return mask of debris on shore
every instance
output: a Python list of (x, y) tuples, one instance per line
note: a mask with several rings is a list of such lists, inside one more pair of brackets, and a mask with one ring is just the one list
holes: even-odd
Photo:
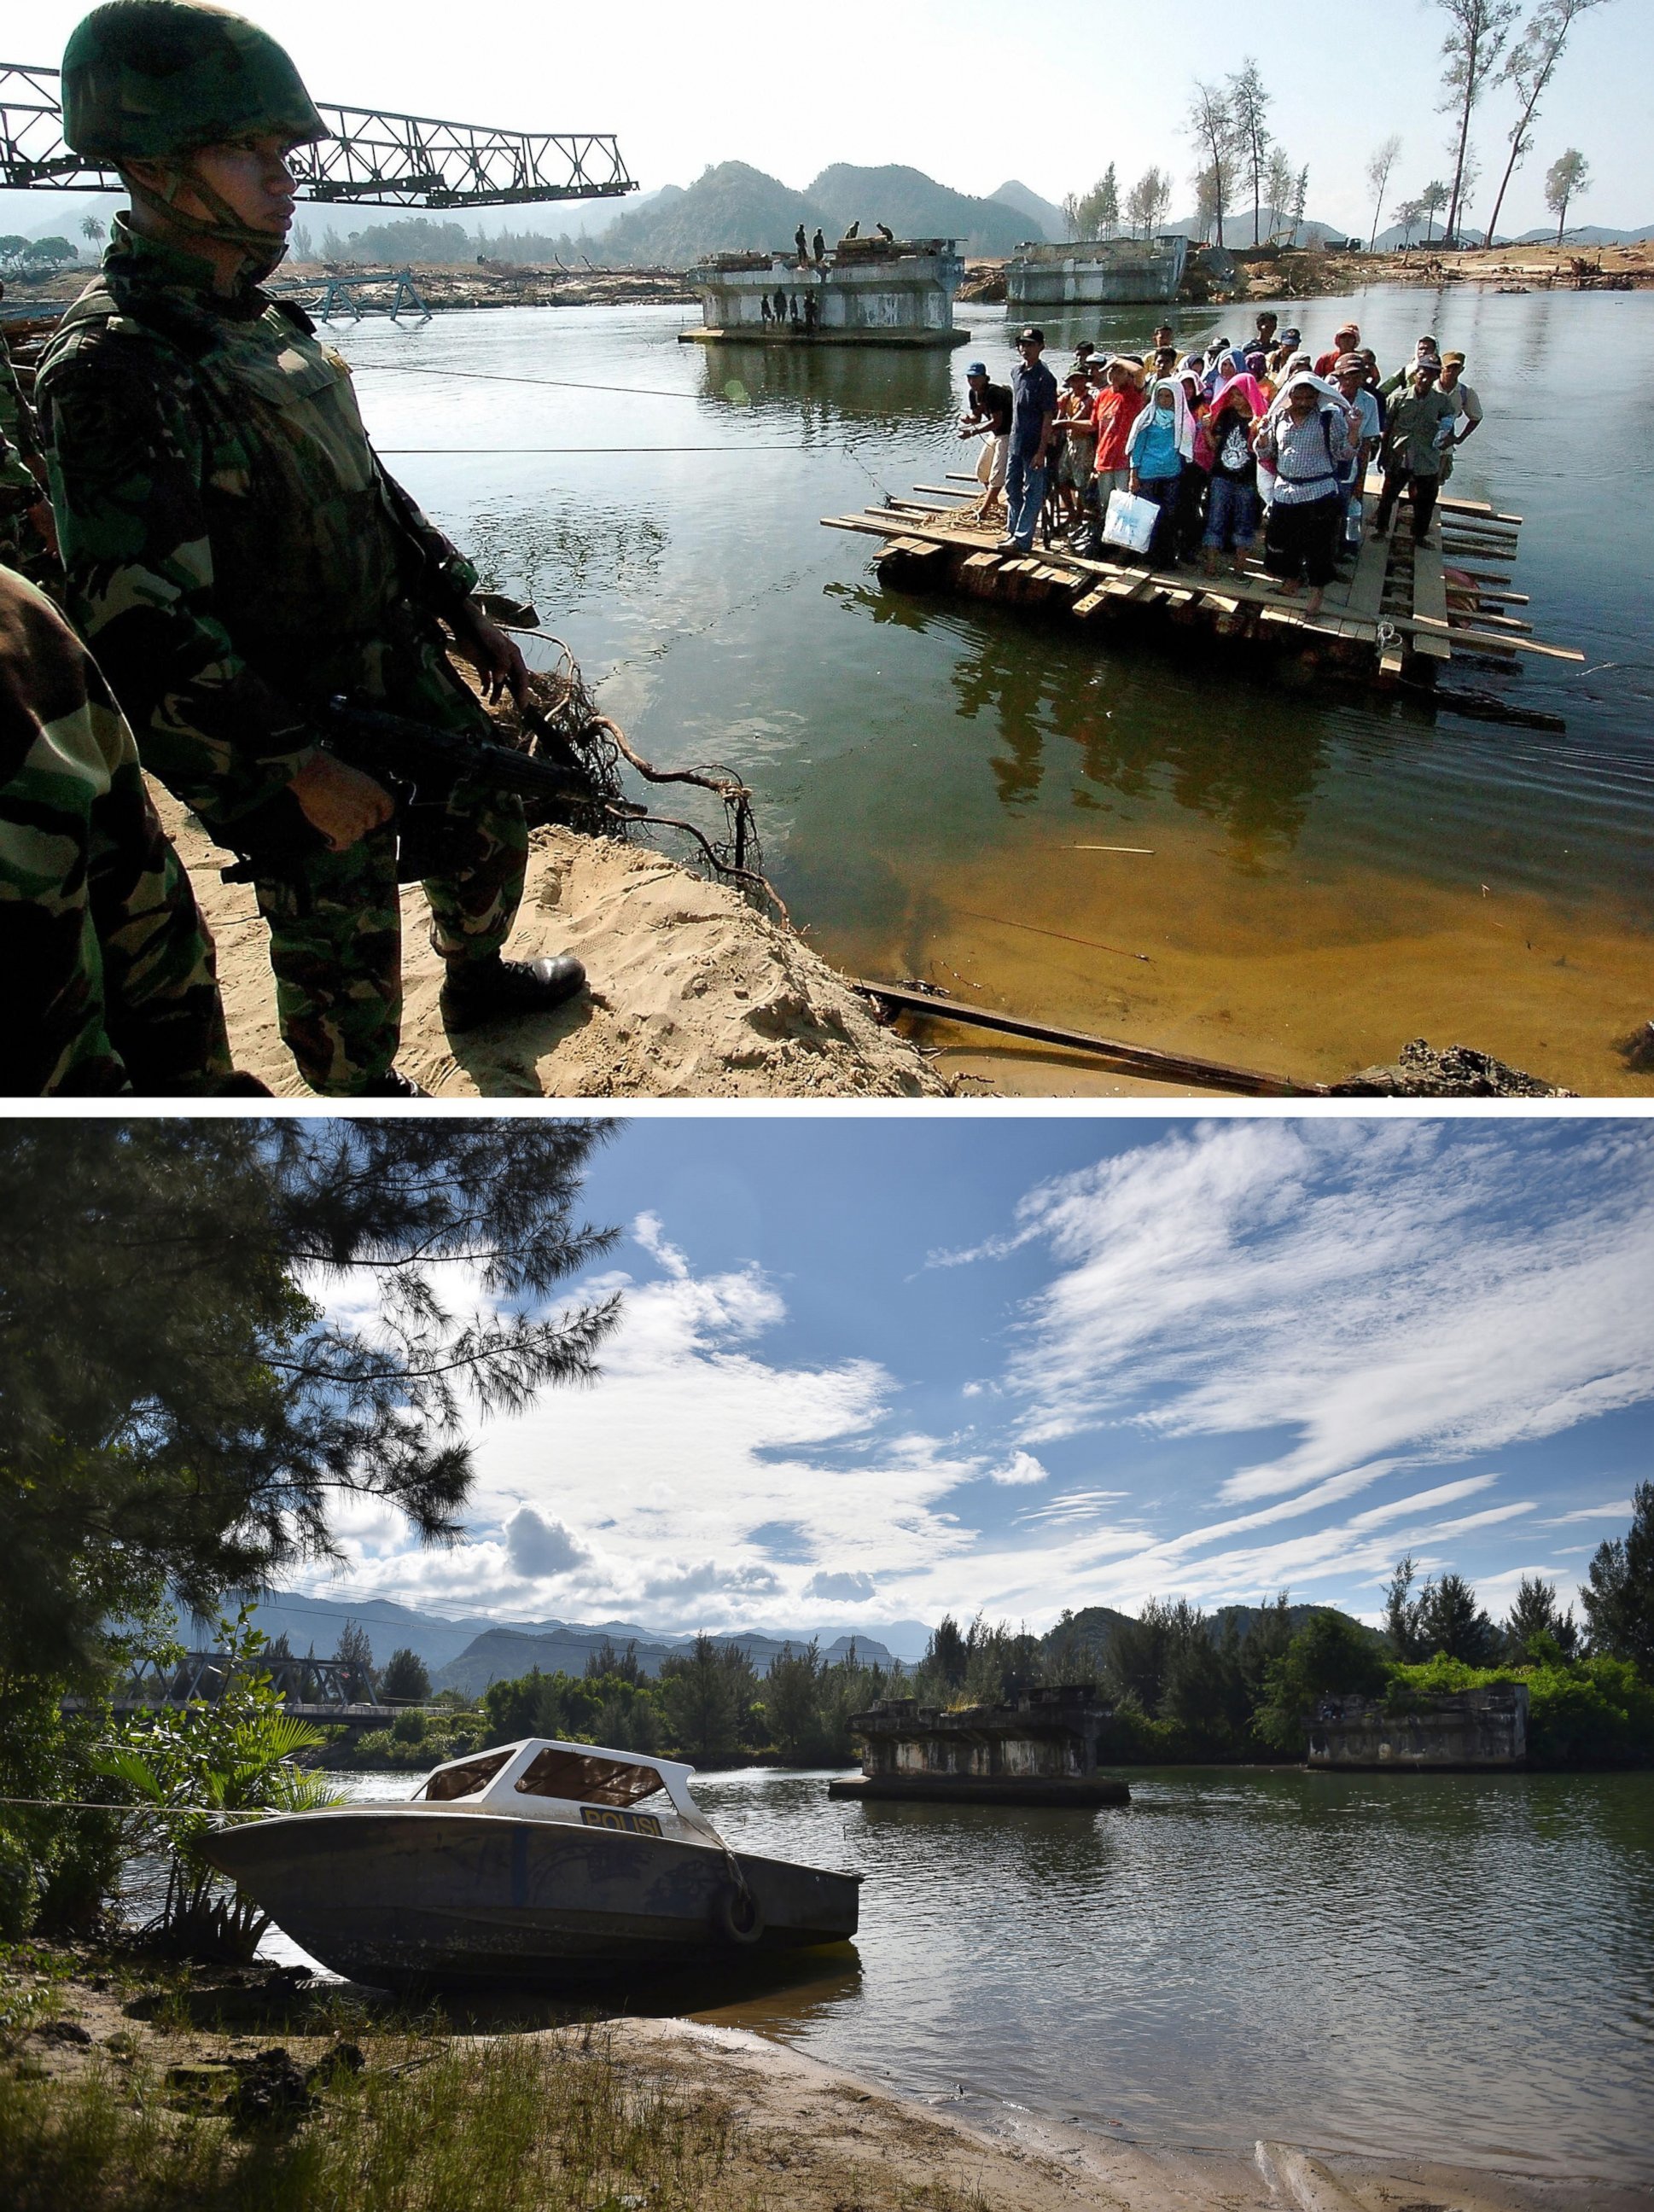
[(1554, 1085), (1476, 1049), (1458, 1044), (1440, 1051), (1421, 1038), (1404, 1045), (1394, 1063), (1368, 1068), (1329, 1088), (1332, 1096), (1404, 1098), (1446, 1097), (1493, 1098), (1568, 1098), (1579, 1094)]

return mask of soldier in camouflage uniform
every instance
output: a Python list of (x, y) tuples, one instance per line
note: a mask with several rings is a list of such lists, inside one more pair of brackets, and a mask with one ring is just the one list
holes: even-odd
[[(222, 842), (250, 857), (270, 939), (283, 1033), (308, 1083), (330, 1096), (410, 1095), (414, 1088), (392, 1070), (401, 1018), (398, 848), (390, 795), (319, 746), (313, 710), (337, 694), (457, 731), (489, 734), (488, 719), (452, 668), (439, 618), (496, 696), (526, 689), (521, 655), (474, 604), (475, 572), (381, 467), (365, 435), (347, 365), (297, 307), (258, 289), (283, 256), (294, 206), (288, 151), (326, 132), (289, 57), (251, 22), (202, 0), (109, 0), (72, 34), (64, 64), (65, 137), (81, 155), (119, 167), (134, 204), (116, 222), (101, 275), (63, 319), (36, 385), (73, 612), (132, 720), (145, 763)], [(514, 963), (499, 957), (520, 901), (527, 838), (518, 799), (463, 783), (447, 803), (446, 849), (423, 863), (434, 945), (448, 965), (441, 1006), (449, 1032), (560, 1005), (584, 985), (572, 958)]]
[(210, 937), (199, 918), (188, 880), (149, 802), (131, 732), (90, 659), (52, 605), (21, 576), (0, 567), (0, 1020), (6, 1091), (9, 1095), (198, 1094), (230, 1088), (232, 1073)]
[[(0, 562), (32, 574), (35, 580), (56, 588), (60, 580), (57, 564), (55, 532), (46, 496), (46, 470), (31, 408), (20, 386), (3, 329), (0, 325), (0, 441), (11, 448), (0, 477)], [(4, 300), (4, 284), (0, 282), (0, 300)]]

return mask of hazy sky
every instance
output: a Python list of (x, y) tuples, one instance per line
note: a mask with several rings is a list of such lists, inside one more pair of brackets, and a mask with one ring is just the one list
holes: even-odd
[(418, 1553), (393, 1514), (355, 1512), (343, 1588), (507, 1617), (627, 1618), (664, 1627), (934, 1620), (946, 1607), (1048, 1626), (1063, 1607), (1183, 1594), (1208, 1605), (1291, 1591), (1372, 1614), (1398, 1554), (1469, 1572), (1499, 1613), (1525, 1571), (1575, 1587), (1596, 1543), (1627, 1525), (1632, 1486), (1645, 1475), (1654, 1372), (1654, 1132), (1635, 1121), (1182, 1121), (642, 1118), (599, 1157), (586, 1193), (590, 1218), (628, 1227), (603, 1282), (627, 1294), (601, 1382), (483, 1433), (470, 1541), (452, 1552)]
[[(1427, 0), (1395, 0), (1291, 29), (1271, 11), (1206, 10), (1165, 21), (1164, 36), (1143, 37), (1144, 15), (1110, 0), (1030, 13), (979, 0), (896, 0), (875, 10), (780, 9), (740, 0), (707, 9), (637, 0), (617, 15), (516, 0), (475, 0), (461, 11), (424, 0), (268, 0), (250, 10), (289, 45), (318, 97), (477, 122), (552, 131), (613, 130), (643, 187), (689, 183), (708, 163), (739, 158), (800, 187), (830, 162), (911, 164), (965, 191), (988, 193), (1013, 176), (1054, 201), (1087, 185), (1112, 158), (1128, 180), (1156, 161), (1177, 173), (1177, 214), (1192, 205), (1191, 158), (1180, 124), (1195, 74), (1219, 78), (1256, 54), (1273, 94), (1275, 131), (1311, 177), (1310, 213), (1360, 234), (1371, 221), (1362, 170), (1372, 144), (1394, 131), (1405, 141), (1396, 180), (1402, 198), (1446, 171), (1444, 119), (1437, 113), (1440, 9)], [(1517, 231), (1544, 222), (1542, 170), (1569, 144), (1585, 151), (1597, 181), (1573, 219), (1630, 228), (1654, 222), (1654, 159), (1645, 112), (1654, 69), (1652, 0), (1610, 0), (1579, 24), (1501, 222)], [(55, 64), (83, 0), (36, 0), (4, 35), (8, 59)], [(1501, 88), (1487, 100), (1475, 132), (1490, 179), (1502, 170), (1510, 102)], [(1019, 93), (1014, 64), (1021, 46), (1034, 73)]]

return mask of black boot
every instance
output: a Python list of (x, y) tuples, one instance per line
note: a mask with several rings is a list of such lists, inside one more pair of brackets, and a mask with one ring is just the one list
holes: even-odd
[(356, 1095), (362, 1097), (375, 1098), (425, 1098), (431, 1096), (408, 1078), (392, 1067)]
[(461, 1034), (497, 1019), (513, 1019), (551, 1012), (576, 996), (587, 983), (583, 964), (569, 954), (522, 963), (497, 958), (449, 963), (440, 1006), (445, 1026), (451, 1035)]

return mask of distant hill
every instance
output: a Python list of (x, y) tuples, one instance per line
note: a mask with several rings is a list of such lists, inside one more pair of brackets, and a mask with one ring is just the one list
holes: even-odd
[(1034, 227), (1029, 234), (1035, 241), (1041, 238), (1051, 243), (1065, 242), (1068, 235), (1067, 220), (1061, 208), (1047, 200), (1015, 179), (1000, 186), (990, 198), (1014, 209), (1030, 219)]
[(807, 188), (811, 199), (829, 211), (829, 240), (858, 220), (867, 234), (882, 221), (901, 238), (951, 237), (961, 240), (970, 253), (995, 256), (1012, 253), (1029, 235), (1026, 212), (995, 201), (958, 194), (915, 169), (896, 166), (868, 168), (840, 164), (823, 171)]
[[(657, 1672), (660, 1658), (688, 1644), (690, 1636), (617, 1620), (586, 1625), (556, 1620), (502, 1623), (477, 1614), (449, 1620), (383, 1598), (343, 1601), (296, 1593), (277, 1593), (257, 1602), (252, 1624), (271, 1640), (285, 1632), (294, 1652), (331, 1656), (346, 1621), (355, 1621), (368, 1632), (375, 1662), (381, 1665), (399, 1645), (414, 1650), (430, 1668), (437, 1686), (464, 1686), (448, 1670), (491, 1638), (510, 1639), (498, 1648), (512, 1662), (496, 1666), (490, 1650), (481, 1670), (481, 1682), (530, 1669), (583, 1671), (587, 1656), (607, 1638), (618, 1650), (635, 1641), (650, 1673)], [(880, 1666), (891, 1665), (892, 1647), (908, 1656), (921, 1650), (927, 1632), (921, 1623), (902, 1620), (867, 1634), (829, 1627), (763, 1628), (733, 1638), (749, 1648), (761, 1673), (787, 1642), (800, 1650), (818, 1638), (824, 1657), (842, 1658), (854, 1635), (859, 1655)], [(192, 1642), (212, 1633), (198, 1624), (187, 1632)]]
[(605, 258), (613, 264), (687, 268), (708, 253), (789, 248), (800, 222), (810, 234), (818, 226), (832, 234), (833, 216), (811, 198), (741, 162), (727, 162), (708, 169), (687, 189), (650, 208), (623, 214), (602, 236)]
[[(618, 1651), (635, 1643), (638, 1662), (646, 1675), (658, 1676), (663, 1661), (686, 1650), (689, 1638), (651, 1639), (644, 1634), (570, 1626), (549, 1634), (530, 1635), (503, 1628), (490, 1628), (433, 1675), (435, 1688), (456, 1688), (474, 1698), (496, 1680), (515, 1680), (538, 1666), (543, 1673), (583, 1674), (588, 1659), (607, 1641)], [(711, 1639), (719, 1645), (733, 1644), (745, 1651), (757, 1673), (764, 1675), (789, 1644), (796, 1652), (808, 1646), (809, 1634), (780, 1638), (747, 1632), (717, 1635)], [(845, 1636), (822, 1646), (821, 1657), (831, 1664), (848, 1657), (853, 1642), (858, 1659), (889, 1668), (893, 1656), (883, 1644), (869, 1638)]]
[[(1075, 1613), (1067, 1626), (1100, 1662), (1105, 1659), (1111, 1639), (1122, 1623), (1134, 1625), (1134, 1618), (1106, 1607), (1094, 1607)], [(1207, 1617), (1208, 1630), (1215, 1640), (1222, 1636), (1232, 1619), (1243, 1641), (1263, 1617), (1265, 1608), (1237, 1605), (1219, 1608)], [(1294, 1634), (1315, 1614), (1341, 1610), (1332, 1607), (1304, 1604), (1288, 1607), (1287, 1619)], [(1377, 1633), (1359, 1624), (1366, 1633), (1376, 1637)]]

